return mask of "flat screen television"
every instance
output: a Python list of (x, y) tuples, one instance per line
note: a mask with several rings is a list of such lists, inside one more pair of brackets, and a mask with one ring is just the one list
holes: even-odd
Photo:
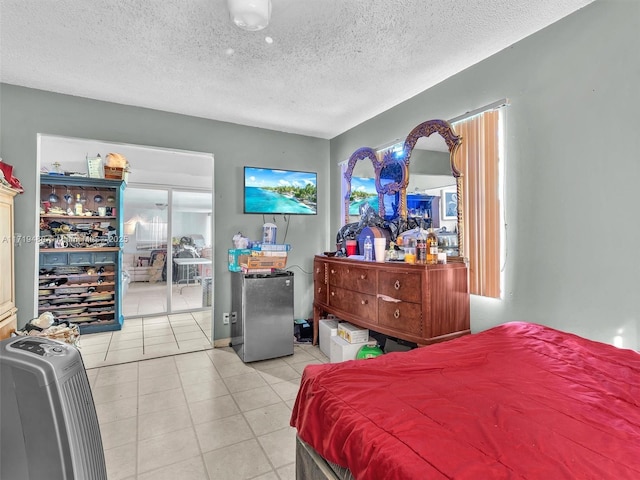
[(252, 167), (244, 166), (244, 213), (251, 214), (290, 214), (313, 215), (317, 214), (317, 173), (300, 171)]

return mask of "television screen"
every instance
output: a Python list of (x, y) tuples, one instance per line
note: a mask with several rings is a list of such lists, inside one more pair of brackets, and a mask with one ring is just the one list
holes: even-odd
[(313, 215), (317, 214), (317, 173), (276, 169), (249, 167), (244, 167), (244, 213), (271, 214), (300, 214)]

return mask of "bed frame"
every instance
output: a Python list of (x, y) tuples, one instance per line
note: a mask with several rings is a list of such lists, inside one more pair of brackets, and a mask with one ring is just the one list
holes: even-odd
[(350, 471), (333, 463), (329, 462), (321, 456), (309, 445), (296, 436), (296, 480), (355, 480)]

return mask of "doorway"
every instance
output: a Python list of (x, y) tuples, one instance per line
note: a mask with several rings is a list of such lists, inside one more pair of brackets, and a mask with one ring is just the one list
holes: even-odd
[[(148, 222), (138, 229), (135, 221), (122, 226), (122, 236), (141, 242), (145, 247), (138, 255), (137, 264), (133, 259), (125, 265), (123, 254), (131, 250), (124, 239), (117, 269), (124, 274), (117, 278), (119, 289), (127, 289), (126, 298), (135, 290), (131, 281), (131, 274), (149, 274), (156, 260), (162, 263), (161, 253), (166, 253), (159, 279), (155, 284), (159, 291), (146, 290), (143, 303), (150, 306), (148, 311), (133, 317), (122, 312), (120, 298), (125, 295), (118, 295), (118, 310), (120, 317), (125, 317), (121, 330), (83, 335), (83, 360), (88, 368), (210, 348), (213, 337), (213, 262), (211, 254), (214, 238), (213, 204), (214, 200), (214, 156), (210, 153), (188, 151), (44, 134), (38, 134), (38, 171), (64, 171), (71, 175), (88, 176), (88, 157), (105, 159), (110, 152), (117, 152), (129, 160), (131, 167), (123, 197), (123, 213), (136, 192), (144, 191), (150, 196), (145, 200), (147, 210), (154, 210)], [(181, 263), (193, 263), (197, 267), (186, 270), (183, 281), (173, 281), (175, 253), (193, 246), (199, 256)], [(34, 293), (33, 317), (37, 316), (38, 271), (33, 272)], [(146, 267), (134, 273), (130, 270), (138, 266)], [(207, 206), (200, 205), (203, 196), (208, 202)], [(191, 228), (195, 223), (203, 229)], [(191, 238), (183, 241), (180, 246), (181, 237)], [(198, 206), (189, 202), (197, 200)], [(37, 224), (37, 213), (33, 221)], [(203, 285), (207, 287), (203, 296)]]

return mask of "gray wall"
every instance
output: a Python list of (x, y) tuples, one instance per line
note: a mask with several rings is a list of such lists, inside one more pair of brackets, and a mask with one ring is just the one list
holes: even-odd
[[(16, 198), (16, 232), (35, 237), (37, 208), (35, 193), (37, 186), (36, 151), (36, 135), (40, 133), (212, 153), (215, 158), (215, 275), (214, 279), (215, 339), (230, 337), (229, 326), (222, 326), (222, 312), (230, 310), (230, 274), (227, 270), (228, 249), (233, 247), (232, 236), (239, 231), (254, 239), (261, 238), (262, 215), (243, 215), (242, 192), (243, 165), (291, 168), (318, 172), (318, 216), (291, 216), (286, 242), (292, 244), (288, 265), (295, 274), (295, 315), (301, 319), (312, 315), (312, 255), (324, 250), (329, 218), (329, 170), (327, 162), (330, 141), (157, 111), (96, 101), (3, 84), (0, 88), (0, 156), (15, 167), (14, 173), (22, 182), (26, 192)], [(27, 322), (33, 310), (36, 263), (36, 244), (20, 242), (16, 249), (16, 290), (19, 326)], [(277, 219), (279, 241), (284, 240), (285, 223), (280, 215)]]
[(450, 156), (449, 152), (443, 152), (424, 150), (420, 150), (414, 149), (410, 159), (410, 174), (435, 175), (452, 175)]
[[(505, 97), (512, 103), (506, 110), (506, 261), (504, 265), (504, 298), (498, 301), (473, 296), (471, 304), (471, 327), (475, 332), (506, 321), (523, 320), (546, 324), (609, 343), (617, 343), (627, 348), (640, 347), (640, 264), (636, 250), (640, 242), (637, 189), (640, 184), (640, 142), (639, 138), (640, 86), (640, 3), (634, 0), (600, 0), (386, 112), (331, 140), (331, 179), (338, 176), (337, 164), (359, 146), (383, 144), (406, 136), (414, 126), (430, 118), (452, 118)], [(339, 226), (339, 183), (331, 183), (331, 232)]]

